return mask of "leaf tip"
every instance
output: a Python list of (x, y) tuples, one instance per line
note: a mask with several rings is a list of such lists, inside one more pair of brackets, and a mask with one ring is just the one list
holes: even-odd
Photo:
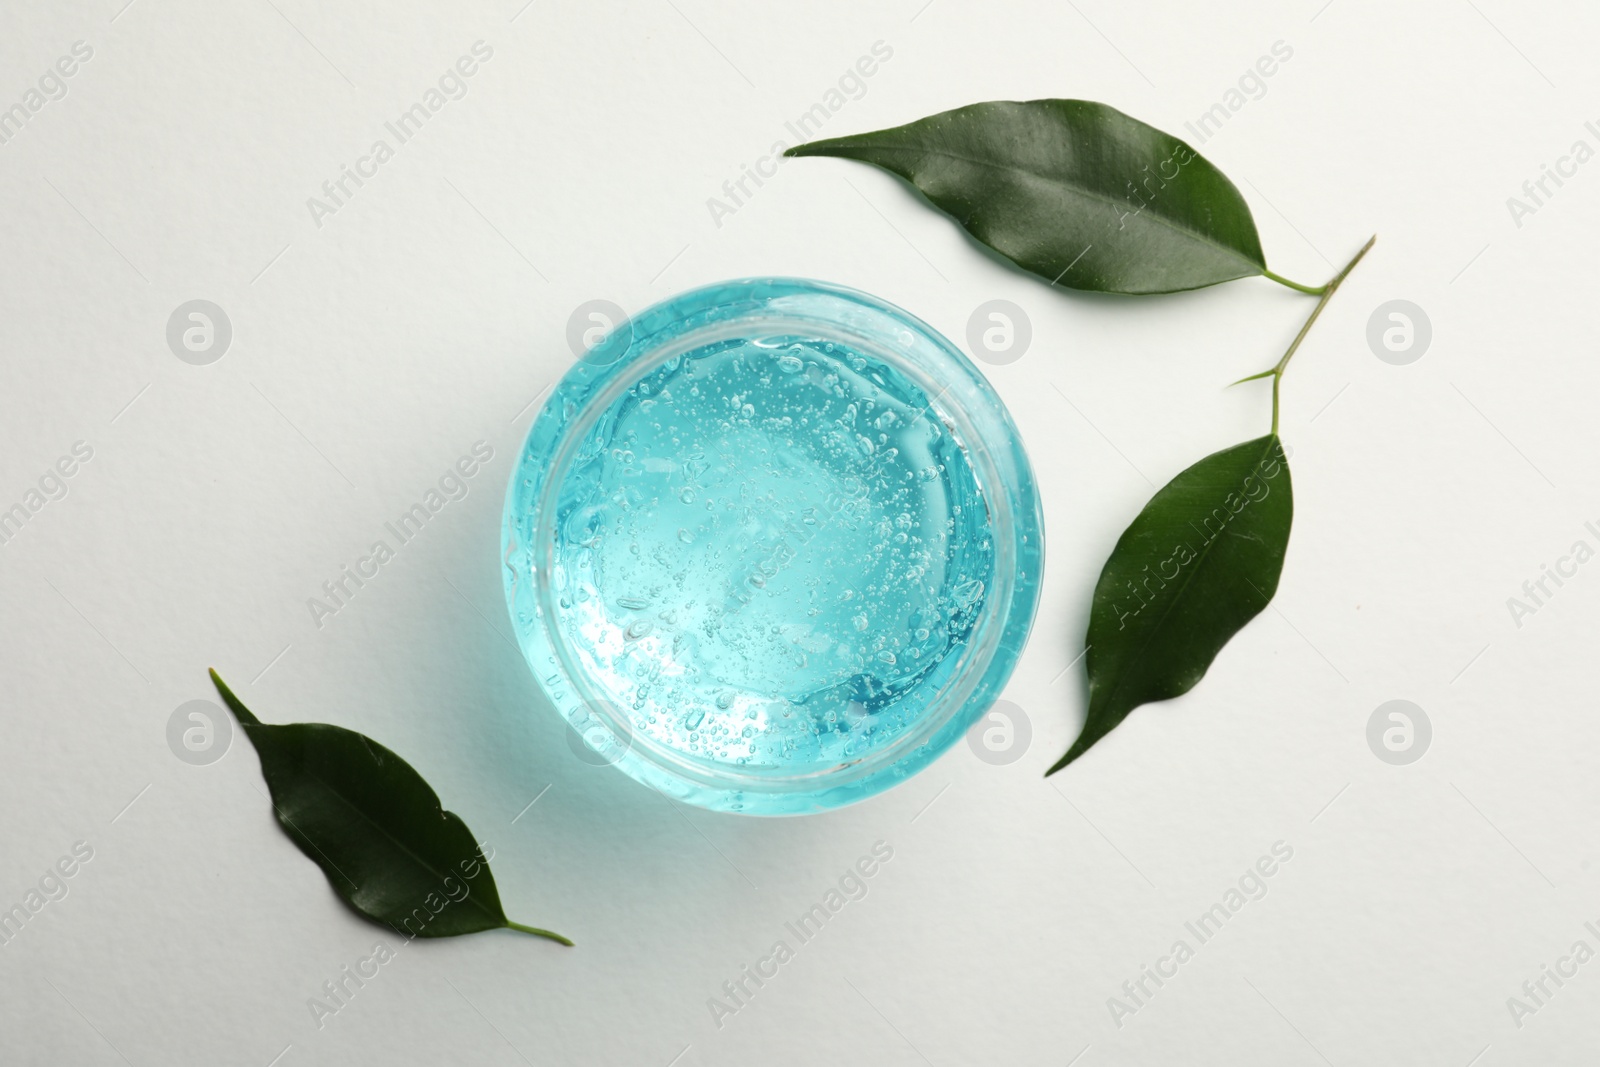
[(827, 138), (796, 145), (786, 149), (781, 155), (788, 158), (797, 158), (819, 156), (823, 157), (842, 155), (837, 150), (845, 138)]
[(1093, 747), (1124, 720), (1129, 710), (1106, 712), (1105, 708), (1098, 708), (1091, 698), (1091, 706), (1080, 733), (1068, 750), (1045, 774), (1047, 778), (1074, 762)]
[(242, 724), (251, 725), (259, 725), (259, 720), (239, 699), (221, 677), (215, 668), (208, 668), (209, 675), (215, 687), (225, 703), (233, 712)]
[(1092, 741), (1087, 744), (1082, 743), (1084, 738), (1080, 737), (1064, 755), (1046, 771), (1044, 777), (1048, 778), (1062, 770), (1082, 755), (1093, 743)]

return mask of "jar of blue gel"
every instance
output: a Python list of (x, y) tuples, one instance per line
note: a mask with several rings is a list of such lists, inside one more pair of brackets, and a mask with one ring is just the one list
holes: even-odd
[(917, 772), (958, 740), (1001, 692), (1020, 655), (1035, 612), (1043, 550), (1039, 500), (1022, 441), (999, 397), (964, 355), (936, 331), (895, 306), (848, 288), (805, 280), (756, 278), (699, 288), (647, 309), (605, 336), (559, 381), (533, 424), (512, 476), (502, 527), (506, 593), (518, 640), (538, 683), (571, 728), (575, 751), (591, 763), (609, 763), (671, 797), (716, 810), (771, 815), (817, 812), (865, 798)]

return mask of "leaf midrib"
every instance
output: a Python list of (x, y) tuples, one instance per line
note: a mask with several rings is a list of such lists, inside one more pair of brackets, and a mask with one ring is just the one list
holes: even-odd
[[(920, 149), (894, 145), (864, 144), (860, 142), (833, 141), (829, 143), (845, 147), (862, 147), (876, 151), (937, 155), (971, 164), (980, 168), (1018, 173), (1050, 185), (1060, 186), (1107, 205), (1115, 206), (1118, 202), (1111, 197), (1073, 182), (1048, 175), (1021, 166), (1004, 166), (943, 149), (926, 148)], [(1193, 230), (1158, 212), (1150, 210), (1151, 217), (1171, 231), (1187, 236), (1199, 243), (1218, 250), (1230, 257), (1251, 267), (1257, 274), (1261, 273), (1262, 265), (1242, 255), (1236, 250), (1220, 243), (1199, 231)], [(1147, 212), (1142, 208), (1135, 217), (1141, 216)]]
[[(372, 819), (362, 808), (344, 794), (332, 783), (318, 774), (307, 769), (302, 772), (308, 778), (323, 786), (346, 808), (353, 812), (364, 822), (374, 828), (385, 838), (416, 862), (422, 868), (439, 879), (442, 886), (445, 875), (435, 868), (431, 862), (418, 855), (405, 843), (396, 837), (386, 827)], [(497, 915), (489, 911), (480, 903), (475, 901), (473, 906), (481, 913), (503, 925), (505, 918), (503, 914)], [(441, 821), (448, 823), (444, 818), (444, 810), (440, 805)], [(464, 901), (474, 900), (470, 891)], [(363, 888), (360, 884), (356, 886), (357, 891)]]
[[(1168, 619), (1190, 584), (1197, 578), (1204, 563), (1213, 547), (1220, 539), (1220, 534), (1207, 542), (1197, 557), (1194, 568), (1171, 599), (1167, 608), (1151, 628), (1149, 636), (1139, 649), (1135, 660), (1142, 661), (1149, 648), (1166, 624)], [(1112, 697), (1122, 691), (1131, 672), (1123, 670), (1120, 677), (1107, 692), (1106, 700), (1110, 701)], [(1257, 463), (1261, 462), (1258, 456)]]

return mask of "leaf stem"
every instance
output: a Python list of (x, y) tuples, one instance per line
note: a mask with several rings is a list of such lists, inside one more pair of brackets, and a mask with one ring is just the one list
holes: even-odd
[(1304, 290), (1308, 292), (1320, 292), (1320, 299), (1280, 360), (1269, 372), (1263, 372), (1260, 376), (1272, 375), (1272, 414), (1271, 433), (1277, 435), (1279, 427), (1280, 399), (1280, 383), (1287, 366), (1293, 356), (1329, 301), (1347, 276), (1373, 246), (1376, 240), (1375, 234), (1336, 275), (1320, 290)]
[(570, 947), (575, 944), (571, 940), (557, 933), (547, 930), (524, 925), (507, 919), (506, 926), (513, 929), (537, 936), (549, 939)]
[(1322, 295), (1328, 287), (1311, 287), (1297, 283), (1263, 267), (1262, 275), (1286, 287), (1311, 295)]

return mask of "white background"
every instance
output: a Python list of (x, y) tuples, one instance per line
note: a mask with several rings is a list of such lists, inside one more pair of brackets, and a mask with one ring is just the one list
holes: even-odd
[[(1590, 163), (1517, 227), (1505, 203), (1598, 120), (1594, 16), (1573, 3), (1535, 9), (1501, 0), (1174, 3), (824, 2), (756, 6), (706, 0), (427, 4), (164, 0), (12, 3), (0, 34), (0, 106), (10, 106), (80, 39), (94, 55), (0, 152), (0, 509), (18, 502), (77, 440), (95, 454), (0, 552), (0, 907), (10, 908), (80, 839), (95, 855), (0, 953), (0, 1059), (9, 1064), (1068, 1064), (1580, 1064), (1600, 1046), (1600, 962), (1591, 962), (1518, 1028), (1506, 1002), (1598, 920), (1593, 684), (1600, 563), (1586, 565), (1518, 628), (1505, 602), (1598, 521), (1594, 261), (1600, 163)], [(696, 284), (755, 274), (805, 275), (857, 286), (905, 307), (960, 343), (974, 307), (1004, 297), (1031, 317), (1032, 347), (1015, 364), (985, 367), (1027, 439), (1046, 503), (1048, 562), (1037, 626), (1007, 694), (1031, 720), (1032, 746), (1017, 763), (991, 767), (960, 745), (911, 782), (848, 810), (803, 819), (755, 820), (678, 808), (621, 774), (577, 761), (508, 638), (496, 557), (504, 482), (538, 395), (568, 368), (567, 318), (596, 297), (635, 310)], [(1065, 774), (1041, 778), (1076, 733), (1085, 700), (1080, 653), (1091, 588), (1115, 537), (1157, 486), (1202, 455), (1266, 431), (1267, 383), (1222, 387), (1275, 361), (1313, 302), (1259, 278), (1174, 297), (1133, 300), (1067, 294), (997, 263), (890, 176), (837, 160), (790, 161), (719, 227), (706, 206), (880, 40), (894, 55), (826, 125), (828, 135), (879, 128), (982, 99), (1101, 99), (1179, 136), (1280, 39), (1294, 55), (1202, 148), (1249, 200), (1274, 269), (1319, 284), (1375, 231), (1380, 240), (1312, 332), (1285, 381), (1283, 436), (1293, 449), (1297, 520), (1279, 595), (1186, 698), (1143, 709)], [(574, 950), (504, 931), (409, 946), (319, 1030), (307, 998), (391, 933), (356, 919), (271, 820), (255, 756), (241, 736), (208, 767), (176, 759), (164, 731), (179, 704), (207, 698), (214, 664), (266, 721), (323, 720), (366, 731), (408, 758), (497, 853), (493, 866), (510, 915), (572, 935)], [(479, 439), (496, 457), (349, 605), (318, 628), (305, 605)], [(706, 1004), (880, 839), (895, 857), (743, 1010), (716, 1027)], [(1294, 858), (1136, 1014), (1114, 1023), (1106, 1000), (1157, 958), (1277, 840)], [(306, 205), (479, 39), (494, 56), (347, 204), (317, 225)], [(1415, 301), (1432, 321), (1432, 347), (1408, 367), (1380, 362), (1365, 340), (1368, 316), (1391, 299)], [(1419, 763), (1390, 767), (1367, 747), (1368, 716), (1397, 697), (1425, 708), (1435, 736)], [(167, 348), (168, 315), (196, 297), (226, 309), (234, 339), (220, 362), (192, 367)]]

